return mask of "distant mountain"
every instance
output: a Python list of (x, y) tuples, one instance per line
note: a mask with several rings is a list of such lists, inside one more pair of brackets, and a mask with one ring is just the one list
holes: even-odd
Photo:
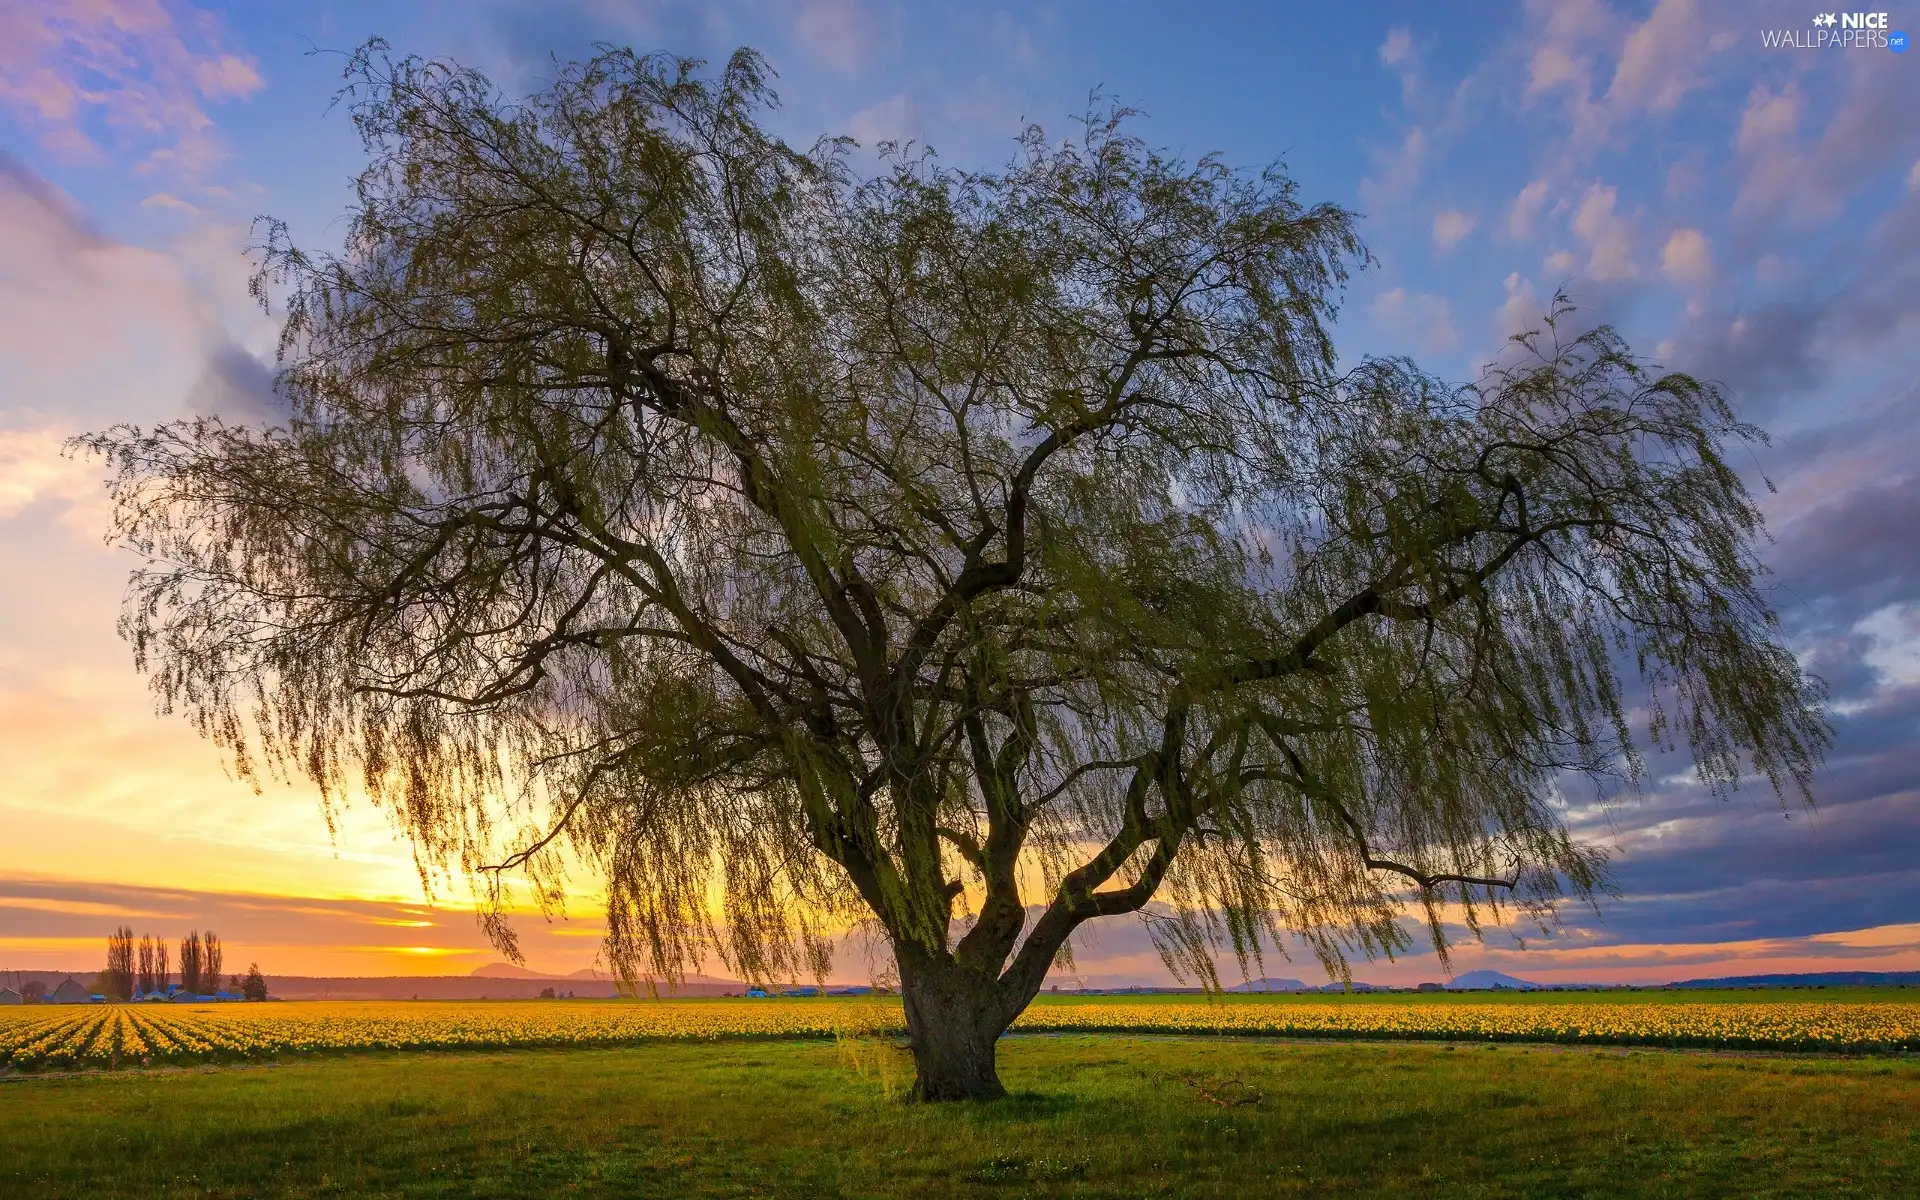
[(476, 968), (469, 974), (473, 977), (519, 979), (580, 979), (603, 980), (610, 978), (606, 974), (589, 969), (585, 969), (566, 974), (544, 973), (511, 964), (495, 962)]
[(1920, 986), (1920, 972), (1880, 972), (1840, 971), (1830, 972), (1787, 974), (1771, 974), (1695, 979), (1672, 983), (1666, 986), (1686, 989), (1715, 988), (1817, 986)]
[(1449, 990), (1499, 989), (1539, 990), (1546, 986), (1492, 970), (1483, 970), (1465, 972), (1446, 985)]
[(1259, 979), (1248, 981), (1225, 988), (1229, 993), (1270, 993), (1299, 992), (1309, 990), (1309, 986), (1297, 979), (1264, 977)]
[(541, 973), (507, 963), (491, 963), (473, 969), (470, 973), (471, 977), (492, 978), (531, 979), (542, 977)]
[(1392, 991), (1392, 988), (1355, 980), (1349, 986), (1338, 981), (1334, 981), (1318, 987), (1304, 989), (1324, 993), (1343, 993), (1349, 991), (1356, 993), (1379, 992)]

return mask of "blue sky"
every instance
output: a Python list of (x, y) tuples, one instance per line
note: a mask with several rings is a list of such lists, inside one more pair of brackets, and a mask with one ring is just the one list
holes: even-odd
[[(467, 967), (487, 958), (448, 884), (427, 911), (411, 857), (364, 806), (341, 814), (331, 836), (312, 795), (295, 788), (258, 797), (231, 781), (179, 720), (155, 716), (112, 628), (127, 561), (105, 547), (96, 470), (59, 455), (63, 437), (114, 420), (151, 422), (203, 408), (243, 411), (269, 380), (274, 326), (245, 296), (250, 218), (271, 212), (310, 245), (337, 239), (360, 153), (346, 112), (330, 104), (346, 51), (376, 33), (402, 51), (461, 58), (513, 93), (601, 41), (717, 59), (743, 43), (763, 50), (779, 72), (787, 137), (911, 138), (966, 166), (995, 163), (1026, 120), (1065, 132), (1097, 87), (1139, 108), (1149, 141), (1250, 166), (1283, 158), (1307, 198), (1352, 206), (1378, 265), (1354, 280), (1336, 334), (1344, 357), (1401, 353), (1462, 382), (1562, 286), (1590, 319), (1617, 323), (1642, 353), (1722, 381), (1775, 441), (1751, 463), (1777, 540), (1769, 552), (1787, 635), (1832, 686), (1840, 738), (1812, 813), (1784, 814), (1763, 790), (1712, 801), (1676, 765), (1646, 802), (1572, 814), (1578, 828), (1614, 848), (1622, 898), (1522, 953), (1500, 934), (1459, 960), (1543, 977), (1660, 978), (1753, 969), (1920, 969), (1920, 341), (1920, 57), (1884, 47), (1768, 48), (1764, 31), (1815, 32), (1810, 5), (1695, 0), (1303, 5), (915, 5), (853, 0), (800, 3), (162, 3), (157, 0), (0, 0), (0, 578), (0, 698), (0, 889), (0, 966), (88, 965), (108, 910), (165, 922), (193, 906), (261, 913), (320, 897), (352, 900), (338, 920), (260, 921), (255, 946), (313, 968), (384, 969), (424, 927), (437, 939), (405, 961)], [(1158, 964), (1133, 931), (1111, 929), (1081, 959), (1090, 976), (1150, 979)], [(590, 904), (577, 927), (534, 944), (537, 964), (571, 971), (592, 955)], [(1373, 979), (1432, 976), (1431, 957), (1359, 972)], [(1920, 7), (1888, 14), (1892, 29), (1920, 28)]]

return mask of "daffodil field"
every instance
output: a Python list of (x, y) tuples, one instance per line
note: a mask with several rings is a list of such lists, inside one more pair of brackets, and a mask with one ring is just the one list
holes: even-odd
[[(891, 999), (782, 999), (777, 1000), (425, 1002), (309, 1002), (188, 1006), (120, 1005), (0, 1009), (0, 1071), (86, 1070), (262, 1060), (319, 1053), (544, 1047), (611, 1047), (668, 1039), (871, 1037), (903, 1033), (902, 1009)], [(1035, 1004), (1015, 1024), (1016, 1033), (1132, 1033), (1570, 1043), (1845, 1052), (1920, 1052), (1920, 1002), (1552, 1002), (1346, 1003), (1295, 999), (1227, 1002), (1153, 997)]]

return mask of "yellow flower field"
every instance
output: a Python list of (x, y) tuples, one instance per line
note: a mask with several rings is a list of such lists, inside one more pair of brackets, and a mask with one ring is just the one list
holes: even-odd
[[(778, 1000), (433, 1002), (329, 1002), (169, 1006), (33, 1007), (0, 1009), (0, 1070), (20, 1072), (249, 1060), (320, 1052), (627, 1045), (658, 1039), (861, 1036), (902, 1032), (902, 1009), (891, 999), (785, 999)], [(1920, 1051), (1920, 1004), (1819, 1002), (1611, 1003), (1511, 1003), (1463, 1001), (1443, 1004), (1351, 1003), (1302, 1001), (1211, 1003), (1202, 998), (1036, 1003), (1014, 1026), (1025, 1032), (1114, 1032), (1546, 1042), (1831, 1051)]]

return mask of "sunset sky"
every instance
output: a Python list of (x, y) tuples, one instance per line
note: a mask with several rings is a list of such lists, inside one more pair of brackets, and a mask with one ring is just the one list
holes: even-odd
[[(158, 0), (0, 0), (0, 969), (99, 969), (105, 933), (120, 922), (176, 938), (195, 925), (222, 933), (228, 963), (284, 974), (460, 974), (491, 960), (460, 881), (423, 875), (377, 809), (355, 804), (329, 818), (308, 788), (237, 784), (181, 718), (157, 714), (114, 624), (131, 557), (107, 546), (99, 466), (62, 456), (64, 438), (120, 420), (148, 424), (195, 412), (265, 414), (276, 326), (246, 295), (251, 219), (268, 212), (310, 246), (337, 242), (361, 155), (348, 114), (330, 104), (347, 52), (368, 37), (481, 66), (509, 93), (536, 87), (551, 63), (608, 42), (719, 59), (741, 44), (760, 48), (780, 73), (778, 126), (791, 140), (915, 138), (957, 165), (992, 164), (1027, 120), (1064, 132), (1097, 86), (1144, 110), (1143, 134), (1190, 157), (1217, 150), (1236, 165), (1284, 158), (1308, 199), (1352, 206), (1379, 265), (1355, 279), (1335, 334), (1345, 359), (1402, 353), (1463, 382), (1562, 285), (1590, 318), (1615, 322), (1643, 354), (1722, 382), (1775, 440), (1749, 463), (1773, 530), (1774, 599), (1794, 646), (1831, 687), (1838, 742), (1818, 785), (1818, 810), (1785, 812), (1763, 787), (1717, 802), (1670, 762), (1645, 800), (1569, 814), (1576, 831), (1611, 848), (1620, 895), (1548, 941), (1494, 932), (1454, 962), (1546, 980), (1652, 981), (1765, 971), (1920, 969), (1920, 118), (1920, 53), (1768, 46), (1767, 31), (1810, 32), (1811, 5), (1730, 0), (1480, 3), (934, 5), (862, 0), (474, 0), (470, 3), (163, 3)], [(592, 965), (600, 933), (589, 875), (566, 921), (519, 920), (531, 966), (564, 973)], [(1088, 982), (1161, 981), (1165, 973), (1136, 925), (1107, 923), (1078, 954)], [(1439, 977), (1431, 953), (1355, 969), (1379, 983)], [(1298, 959), (1267, 971), (1320, 982), (1319, 967)], [(1890, 21), (1920, 31), (1920, 6)]]

